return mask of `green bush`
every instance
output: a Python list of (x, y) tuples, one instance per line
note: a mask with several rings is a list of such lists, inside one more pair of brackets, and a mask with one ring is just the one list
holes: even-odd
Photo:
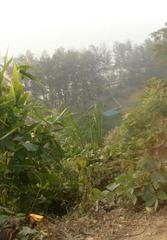
[(77, 173), (64, 167), (61, 161), (64, 157), (64, 151), (57, 140), (59, 132), (63, 127), (60, 119), (63, 115), (63, 113), (59, 115), (53, 111), (46, 109), (40, 104), (31, 99), (30, 93), (26, 92), (22, 83), (22, 79), (26, 76), (33, 77), (27, 72), (28, 66), (16, 66), (14, 63), (11, 70), (10, 66), (11, 62), (6, 60), (3, 67), (0, 72), (0, 158), (0, 204), (6, 207), (24, 212), (30, 211), (41, 208), (41, 211), (60, 209), (64, 205), (75, 205), (79, 197), (79, 193), (77, 179)]
[(77, 116), (66, 109), (62, 113), (46, 108), (40, 103), (32, 99), (30, 93), (25, 91), (23, 82), (37, 79), (28, 72), (30, 66), (18, 66), (12, 63), (12, 60), (6, 61), (0, 72), (0, 172), (0, 205), (8, 208), (14, 211), (28, 212), (35, 211), (62, 215), (77, 205), (86, 208), (89, 204), (92, 188), (98, 188), (103, 189), (104, 184), (110, 180), (110, 175), (111, 171), (107, 168), (100, 147), (103, 140), (103, 135), (102, 114), (95, 106), (87, 112)]
[(157, 207), (159, 203), (167, 200), (167, 188), (165, 187), (167, 182), (167, 163), (166, 159), (167, 153), (167, 149), (166, 145), (167, 141), (167, 120), (167, 80), (151, 79), (146, 88), (140, 107), (135, 111), (126, 115), (120, 127), (116, 128), (109, 136), (106, 142), (106, 146), (104, 152), (107, 157), (112, 159), (113, 174), (116, 176), (115, 181), (107, 187), (108, 190), (104, 191), (104, 195), (109, 196), (119, 202), (130, 202), (134, 204), (141, 203), (145, 203), (146, 206), (153, 206)]

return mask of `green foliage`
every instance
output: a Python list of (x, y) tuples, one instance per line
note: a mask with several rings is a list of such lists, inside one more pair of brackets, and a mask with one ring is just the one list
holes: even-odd
[(165, 187), (167, 182), (167, 176), (166, 171), (162, 170), (157, 164), (161, 165), (158, 160), (146, 159), (141, 159), (139, 163), (135, 170), (129, 168), (128, 171), (121, 175), (116, 178), (114, 184), (108, 185), (104, 193), (106, 197), (112, 198), (116, 200), (120, 204), (125, 203), (134, 204), (139, 204), (144, 203), (147, 208), (153, 206), (157, 209), (158, 204), (163, 202), (163, 201), (167, 200), (167, 196)]
[(167, 81), (157, 79), (153, 79), (148, 82), (142, 101), (141, 106), (135, 111), (126, 115), (120, 127), (116, 128), (114, 132), (107, 139), (105, 151), (106, 156), (112, 158), (113, 174), (115, 174), (115, 182), (107, 187), (107, 190), (103, 192), (105, 196), (109, 196), (119, 202), (129, 202), (134, 204), (141, 203), (145, 203), (145, 206), (154, 206), (156, 209), (158, 205), (167, 199), (167, 192), (166, 185), (167, 181), (166, 158), (166, 152), (167, 154), (166, 145), (167, 139), (166, 135), (167, 125), (166, 119), (167, 115)]
[(166, 66), (161, 69), (157, 68), (157, 59), (153, 58), (153, 47), (154, 41), (149, 39), (140, 45), (135, 45), (128, 41), (124, 43), (120, 42), (115, 42), (113, 48), (109, 49), (104, 46), (91, 46), (83, 50), (66, 50), (62, 48), (56, 49), (52, 56), (45, 52), (37, 59), (29, 50), (24, 57), (22, 56), (16, 60), (23, 64), (27, 63), (32, 65), (34, 67), (30, 71), (41, 80), (40, 85), (34, 84), (34, 81), (31, 82), (26, 79), (25, 83), (26, 89), (31, 90), (34, 97), (43, 100), (48, 103), (53, 107), (61, 108), (63, 103), (71, 108), (74, 112), (80, 113), (85, 112), (91, 106), (95, 104), (105, 110), (115, 107), (115, 101), (113, 101), (113, 96), (120, 101), (123, 106), (127, 104), (128, 96), (139, 88), (143, 88), (146, 81), (148, 79), (155, 76), (161, 76), (163, 72), (166, 72)]
[[(103, 138), (103, 130), (104, 126), (103, 125), (102, 112), (96, 107), (98, 106), (94, 106), (87, 111), (87, 112), (79, 114), (75, 114), (68, 110), (65, 116), (62, 121), (63, 123), (64, 128), (62, 132), (62, 133), (66, 139), (66, 144), (65, 148), (68, 149), (69, 155), (70, 153), (70, 148), (69, 150), (67, 145), (69, 145), (71, 149), (72, 148), (79, 148), (83, 149), (85, 145), (90, 144), (92, 147), (97, 148), (102, 144)], [(69, 144), (70, 141), (70, 146)]]
[(48, 235), (48, 233), (45, 229), (45, 231), (41, 231), (34, 228), (30, 227), (30, 223), (26, 220), (28, 220), (26, 215), (21, 213), (16, 214), (12, 212), (11, 212), (7, 209), (1, 207), (0, 209), (0, 213), (1, 237), (1, 239), (3, 235), (2, 232), (11, 233), (11, 237), (12, 235), (12, 231), (14, 234), (14, 230), (16, 230), (16, 238), (13, 239), (28, 240), (37, 239), (37, 238), (42, 240), (47, 239)]
[(156, 56), (160, 62), (162, 64), (166, 65), (167, 57), (167, 23), (165, 23), (165, 26), (157, 31), (153, 33), (152, 32), (152, 37), (154, 41), (153, 42), (153, 46), (154, 52)]
[[(29, 72), (29, 66), (18, 66), (14, 63), (11, 69), (11, 61), (6, 60), (1, 70), (0, 75), (0, 179), (0, 204), (15, 211), (29, 212), (35, 209), (39, 211), (52, 213), (63, 214), (73, 207), (80, 203), (84, 209), (89, 207), (90, 201), (95, 201), (103, 196), (112, 198), (119, 203), (129, 202), (134, 204), (143, 203), (147, 206), (155, 206), (156, 209), (158, 204), (166, 200), (166, 191), (165, 187), (167, 178), (165, 157), (167, 152), (165, 147), (167, 140), (166, 134), (167, 126), (167, 83), (165, 80), (151, 79), (148, 83), (140, 106), (133, 112), (126, 114), (121, 125), (113, 130), (107, 139), (103, 152), (101, 148), (103, 142), (104, 128), (101, 110), (95, 106), (79, 115), (71, 112), (67, 109), (60, 113), (55, 110), (50, 110), (32, 99), (29, 92), (26, 92), (23, 82), (32, 80), (36, 80)], [(105, 185), (108, 185), (105, 191), (103, 191)]]
[(0, 89), (0, 147), (0, 203), (1, 205), (10, 207), (11, 209), (23, 211), (31, 211), (35, 208), (43, 207), (42, 212), (47, 210), (53, 205), (53, 201), (57, 206), (58, 209), (62, 203), (68, 201), (73, 205), (78, 197), (77, 186), (75, 172), (74, 174), (63, 167), (61, 161), (64, 157), (64, 151), (58, 141), (57, 142), (59, 132), (62, 128), (62, 124), (60, 119), (63, 115), (63, 113), (59, 116), (53, 111), (46, 109), (38, 103), (31, 100), (30, 93), (24, 91), (24, 86), (21, 81), (25, 74), (27, 78), (26, 72), (20, 72), (21, 67), (14, 64), (13, 65), (11, 74), (7, 71), (12, 60), (6, 61), (0, 73), (0, 78), (1, 82)]
[(81, 206), (85, 207), (90, 199), (89, 195), (91, 191), (92, 187), (99, 187), (103, 186), (102, 177), (106, 170), (105, 165), (102, 165), (103, 159), (99, 147), (102, 142), (102, 116), (101, 111), (94, 107), (84, 114), (80, 116), (73, 114), (67, 109), (60, 113), (55, 110), (48, 109), (36, 101), (32, 99), (30, 93), (25, 91), (23, 82), (29, 77), (33, 80), (36, 79), (28, 73), (29, 66), (18, 66), (15, 64), (11, 65), (12, 61), (6, 61), (0, 72), (1, 79), (0, 98), (0, 175), (0, 205), (16, 211), (27, 212), (35, 211), (53, 213), (61, 215), (66, 213), (70, 209), (81, 202)]
[(90, 46), (89, 48), (81, 51), (72, 49), (71, 50), (67, 50), (60, 48), (55, 51), (51, 57), (46, 53), (42, 54), (42, 56), (38, 59), (33, 57), (33, 55), (29, 52), (24, 56), (18, 59), (19, 62), (24, 63), (28, 61), (33, 67), (32, 72), (42, 81), (43, 87), (36, 86), (33, 82), (29, 84), (26, 84), (26, 87), (31, 90), (35, 97), (42, 98), (46, 100), (53, 107), (59, 108), (63, 103), (71, 107), (74, 111), (81, 112), (85, 111), (87, 109), (92, 105), (97, 103), (98, 96), (102, 94), (104, 96), (105, 94), (107, 81), (108, 77), (107, 74), (111, 59), (110, 55), (110, 51), (104, 47), (100, 47)]

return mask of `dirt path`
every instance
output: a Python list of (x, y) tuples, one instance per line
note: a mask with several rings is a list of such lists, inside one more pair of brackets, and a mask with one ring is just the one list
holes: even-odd
[(62, 222), (58, 221), (51, 225), (50, 226), (50, 233), (49, 240), (56, 240), (167, 240), (167, 208), (163, 208), (158, 212), (154, 213), (140, 212), (129, 211), (121, 209), (113, 210), (109, 212), (102, 210), (96, 213), (90, 213), (82, 217), (67, 217)]

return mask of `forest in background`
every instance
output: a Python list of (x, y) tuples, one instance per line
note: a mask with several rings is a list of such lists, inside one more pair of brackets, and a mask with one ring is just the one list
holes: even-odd
[(43, 100), (51, 106), (61, 109), (66, 105), (76, 112), (83, 112), (88, 110), (92, 105), (96, 105), (104, 110), (112, 109), (114, 107), (118, 107), (118, 103), (113, 99), (118, 99), (121, 105), (127, 101), (130, 94), (143, 88), (146, 81), (152, 77), (164, 77), (167, 73), (166, 66), (161, 64), (159, 60), (156, 58), (154, 49), (156, 40), (155, 40), (154, 33), (151, 38), (147, 39), (143, 44), (138, 45), (128, 41), (124, 43), (119, 42), (115, 42), (112, 49), (107, 48), (105, 45), (97, 46), (91, 46), (87, 49), (79, 50), (74, 49), (66, 50), (63, 48), (56, 49), (54, 53), (50, 57), (45, 50), (39, 58), (36, 58), (32, 52), (28, 50), (25, 55), (19, 56), (15, 61), (22, 64), (27, 64), (32, 66), (32, 72), (39, 81), (38, 83), (26, 80), (25, 83), (26, 89), (32, 92), (34, 98)]
[[(113, 207), (138, 205), (156, 209), (167, 201), (167, 192), (166, 188), (167, 178), (166, 156), (167, 128), (167, 83), (166, 79), (167, 43), (167, 28), (165, 24), (165, 27), (152, 34), (152, 39), (148, 40), (142, 45), (134, 45), (128, 41), (127, 43), (115, 43), (112, 51), (103, 46), (97, 47), (92, 46), (88, 49), (80, 51), (59, 49), (51, 56), (44, 54), (39, 58), (35, 58), (30, 52), (13, 60), (5, 57), (0, 73), (0, 190), (0, 222), (4, 223), (14, 216), (21, 222), (30, 213), (35, 212), (53, 217), (62, 216), (74, 210), (82, 213), (92, 208), (95, 203), (109, 201)], [(102, 111), (119, 107), (123, 113), (127, 113), (122, 118), (116, 119), (115, 128), (104, 136), (105, 126), (102, 117)], [(139, 90), (142, 95), (141, 99), (136, 106), (130, 107), (130, 111), (126, 109), (130, 96)], [(109, 118), (109, 129), (113, 127), (113, 122)]]

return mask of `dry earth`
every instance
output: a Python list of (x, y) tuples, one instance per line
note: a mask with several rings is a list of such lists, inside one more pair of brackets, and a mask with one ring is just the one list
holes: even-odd
[(117, 209), (107, 212), (102, 209), (97, 212), (93, 212), (81, 217), (73, 216), (69, 216), (60, 221), (57, 220), (53, 223), (48, 225), (49, 234), (48, 239), (53, 240), (116, 240), (163, 240), (167, 240), (167, 208), (164, 208), (156, 212), (149, 213), (145, 211), (136, 212), (132, 210)]

